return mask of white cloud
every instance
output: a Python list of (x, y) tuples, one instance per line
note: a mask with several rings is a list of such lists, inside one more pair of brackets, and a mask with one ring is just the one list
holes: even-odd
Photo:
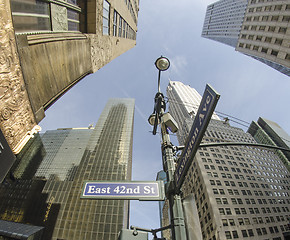
[(170, 59), (170, 65), (171, 63), (170, 67), (171, 73), (172, 73), (176, 74), (180, 76), (181, 75), (181, 71), (182, 73), (186, 68), (188, 64), (187, 58), (185, 56), (179, 55), (180, 56), (176, 56)]

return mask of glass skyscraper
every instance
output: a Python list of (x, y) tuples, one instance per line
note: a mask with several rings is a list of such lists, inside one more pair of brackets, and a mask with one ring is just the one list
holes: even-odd
[(89, 180), (102, 181), (131, 180), (134, 99), (110, 99), (102, 113), (94, 129), (59, 129), (41, 134), (30, 140), (21, 153), (12, 169), (10, 177), (0, 187), (0, 219), (6, 223), (0, 225), (0, 236), (9, 237), (16, 234), (25, 234), (20, 231), (7, 230), (14, 222), (42, 227), (42, 239), (101, 239), (116, 240), (118, 233), (123, 227), (127, 227), (129, 218), (129, 200), (97, 200), (80, 198), (84, 181)]
[[(202, 239), (212, 240), (219, 239), (262, 239), (281, 240), (290, 232), (289, 223), (290, 185), (289, 172), (275, 152), (269, 149), (250, 146), (246, 145), (248, 143), (257, 143), (249, 133), (245, 133), (242, 129), (230, 126), (228, 122), (217, 120), (212, 118), (201, 143), (237, 142), (244, 142), (246, 146), (233, 146), (201, 147), (195, 156), (186, 176), (185, 180), (182, 186), (182, 190), (184, 197), (193, 194), (198, 213), (199, 224), (202, 234)], [(180, 101), (181, 98), (175, 90), (176, 95), (169, 95), (169, 104), (178, 104), (179, 109), (184, 109), (186, 105), (190, 105), (190, 101), (184, 102)], [(184, 128), (179, 128), (179, 135), (185, 137), (180, 139), (184, 142), (189, 132), (184, 132)], [(170, 112), (174, 118), (178, 119), (178, 116), (185, 115), (177, 110)], [(193, 120), (190, 116), (182, 121), (192, 124)], [(168, 92), (173, 92), (174, 86), (170, 82)]]
[[(270, 145), (278, 146), (283, 148), (290, 149), (290, 137), (278, 124), (274, 122), (261, 117), (260, 116), (257, 122), (253, 121), (252, 122), (248, 130), (248, 134), (249, 133), (254, 137), (257, 142)], [(290, 169), (290, 153), (285, 151), (283, 152), (279, 150), (275, 150), (276, 152), (287, 168), (289, 171)]]

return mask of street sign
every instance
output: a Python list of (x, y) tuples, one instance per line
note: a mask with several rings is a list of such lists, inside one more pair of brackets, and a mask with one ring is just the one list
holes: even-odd
[(94, 181), (86, 181), (84, 184), (83, 190), (81, 198), (106, 199), (115, 199), (138, 200), (147, 200), (151, 201), (155, 200), (160, 201), (164, 200), (165, 196), (164, 189), (164, 183), (161, 181), (157, 181), (143, 182), (139, 181), (125, 182), (108, 182), (102, 181), (98, 182)]
[(177, 188), (180, 189), (183, 182), (186, 174), (191, 164), (196, 153), (200, 143), (203, 137), (214, 110), (220, 96), (211, 86), (207, 84), (204, 93), (197, 113), (194, 119), (193, 124), (186, 143), (182, 153), (175, 171), (175, 179)]

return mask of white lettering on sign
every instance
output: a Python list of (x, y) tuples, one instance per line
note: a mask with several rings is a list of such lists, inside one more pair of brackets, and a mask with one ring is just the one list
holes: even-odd
[(110, 187), (102, 188), (96, 188), (95, 186), (91, 185), (90, 184), (88, 191), (88, 193), (94, 193), (98, 194), (103, 193), (103, 194), (106, 193), (110, 193), (110, 189), (111, 189)]
[(214, 96), (208, 95), (205, 99), (203, 104), (199, 110), (197, 115), (193, 124), (193, 128), (191, 132), (191, 138), (186, 147), (184, 150), (185, 153), (181, 158), (175, 174), (177, 179), (178, 183), (181, 178), (182, 173), (183, 175), (184, 170), (188, 163), (190, 158), (196, 153), (192, 153), (195, 144), (198, 139), (198, 138), (202, 137), (200, 133), (201, 130), (206, 118), (209, 107), (212, 102)]
[(145, 186), (144, 189), (144, 193), (147, 194), (155, 194), (154, 188), (149, 186)]
[(0, 141), (0, 155), (2, 152), (3, 149), (4, 151), (4, 147)]
[(136, 186), (135, 188), (132, 188), (124, 186), (117, 186), (113, 191), (118, 194), (140, 194), (140, 186)]

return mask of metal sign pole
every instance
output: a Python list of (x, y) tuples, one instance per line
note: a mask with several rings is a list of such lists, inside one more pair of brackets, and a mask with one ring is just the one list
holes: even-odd
[(175, 181), (174, 177), (175, 169), (175, 165), (173, 155), (173, 150), (169, 135), (163, 117), (165, 107), (165, 103), (162, 95), (162, 101), (163, 106), (161, 108), (161, 124), (162, 144), (162, 148), (163, 168), (167, 175), (168, 180), (168, 184), (166, 190), (167, 197), (169, 201), (171, 220), (171, 224), (173, 228), (172, 234), (173, 240), (186, 240), (187, 238), (183, 211), (181, 197), (180, 195), (176, 193), (175, 188)]

